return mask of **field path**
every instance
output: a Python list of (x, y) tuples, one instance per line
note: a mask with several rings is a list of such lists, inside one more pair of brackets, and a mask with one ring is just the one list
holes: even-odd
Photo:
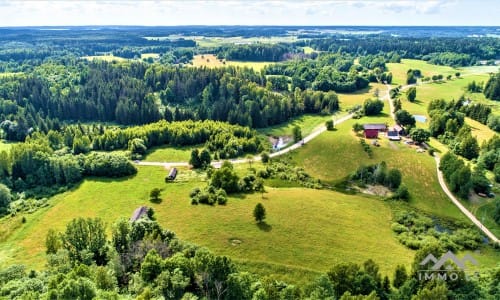
[(467, 210), (451, 192), (448, 188), (444, 180), (442, 172), (439, 169), (440, 162), (440, 158), (436, 155), (433, 157), (435, 158), (438, 178), (439, 183), (446, 194), (465, 216), (467, 217), (479, 228), (493, 241), (498, 244), (499, 242), (498, 238), (483, 225), (469, 210)]

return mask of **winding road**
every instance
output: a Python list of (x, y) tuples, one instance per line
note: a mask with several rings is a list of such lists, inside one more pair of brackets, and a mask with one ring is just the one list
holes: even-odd
[[(437, 155), (433, 155), (436, 162), (437, 174), (439, 183), (442, 189), (448, 197), (459, 209), (464, 215), (468, 218), (495, 243), (499, 243), (498, 238), (468, 210), (463, 206), (449, 190), (443, 178), (443, 174), (439, 169), (440, 159)], [(326, 126), (324, 125), (314, 130), (302, 140), (282, 150), (270, 154), (270, 157), (276, 157), (287, 153), (300, 147), (314, 139), (326, 130)], [(189, 167), (189, 162), (145, 162), (141, 161), (136, 163), (137, 165), (150, 166), (162, 166), (166, 168), (175, 167)], [(389, 91), (392, 87), (388, 84), (386, 84), (387, 89), (385, 95), (381, 99), (389, 101), (390, 113), (391, 117), (395, 119), (394, 109), (392, 100)], [(333, 121), (335, 126), (336, 126), (352, 118), (353, 114), (351, 113)], [(248, 163), (250, 159), (231, 159), (231, 163), (235, 164)], [(223, 161), (211, 161), (211, 165), (219, 168)], [(251, 159), (253, 161), (260, 161), (262, 157), (256, 156)], [(407, 85), (400, 88), (402, 90), (413, 85)]]
[[(483, 233), (487, 235), (490, 240), (496, 243), (500, 243), (497, 237), (483, 224), (464, 206), (460, 202), (451, 192), (448, 188), (444, 180), (442, 172), (439, 168), (440, 164), (440, 159), (438, 155), (434, 153), (434, 157), (436, 164), (437, 174), (439, 183), (442, 189), (448, 197), (459, 209), (466, 217), (472, 221), (472, 223), (476, 225)], [(387, 99), (389, 102), (391, 114), (392, 118), (395, 120), (394, 108), (393, 107), (393, 102), (390, 96), (389, 89), (390, 91), (390, 85), (386, 84), (387, 89)], [(403, 90), (409, 87), (415, 85), (407, 85), (400, 88)]]
[(460, 202), (451, 192), (448, 188), (444, 180), (442, 172), (439, 169), (440, 162), (440, 158), (435, 154), (434, 158), (436, 162), (437, 174), (439, 183), (445, 193), (460, 210), (464, 215), (468, 218), (479, 228), (488, 236), (490, 240), (494, 241), (495, 243), (499, 243), (498, 238), (485, 227), (469, 210), (463, 206)]

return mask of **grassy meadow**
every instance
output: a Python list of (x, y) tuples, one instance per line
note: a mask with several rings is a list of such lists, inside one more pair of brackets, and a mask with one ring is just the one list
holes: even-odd
[(362, 105), (365, 100), (369, 98), (373, 98), (376, 90), (378, 89), (379, 93), (379, 97), (382, 97), (385, 93), (387, 89), (384, 84), (374, 83), (370, 83), (369, 87), (352, 93), (338, 93), (339, 100), (341, 109), (346, 110), (358, 104)]
[[(191, 205), (188, 196), (190, 189), (204, 185), (204, 175), (181, 168), (178, 182), (167, 184), (162, 181), (167, 171), (160, 167), (140, 167), (137, 175), (123, 179), (109, 179), (95, 178), (87, 179), (74, 190), (53, 197), (50, 208), (44, 208), (30, 215), (26, 215), (27, 223), (20, 225), (19, 216), (0, 220), (4, 242), (0, 244), (0, 257), (3, 264), (22, 263), (35, 268), (42, 268), (45, 260), (44, 247), (45, 236), (49, 227), (62, 231), (70, 220), (76, 217), (101, 217), (108, 225), (108, 232), (112, 223), (121, 217), (128, 218), (136, 207), (143, 205), (153, 206), (158, 220), (164, 226), (176, 232), (180, 238), (209, 248), (216, 253), (230, 256), (242, 264), (245, 269), (264, 274), (277, 272), (282, 279), (294, 282), (304, 282), (325, 271), (333, 264), (342, 261), (362, 262), (370, 257), (379, 263), (384, 274), (391, 275), (396, 264), (409, 264), (414, 254), (396, 241), (390, 228), (392, 215), (390, 207), (381, 200), (360, 196), (350, 196), (330, 191), (297, 188), (275, 189), (270, 187), (262, 200), (260, 193), (231, 198), (226, 206)], [(252, 216), (253, 206), (261, 201), (266, 208), (268, 217), (264, 226), (257, 226)], [(149, 191), (156, 187), (163, 188), (161, 204), (151, 204), (148, 199)], [(238, 167), (244, 169), (246, 164)]]
[(293, 159), (305, 168), (307, 172), (323, 181), (333, 183), (339, 182), (349, 174), (353, 172), (361, 165), (373, 164), (384, 160), (389, 167), (394, 167), (400, 169), (403, 175), (403, 182), (408, 188), (412, 196), (409, 204), (416, 208), (442, 217), (466, 220), (459, 211), (450, 201), (442, 191), (438, 183), (434, 159), (426, 153), (416, 153), (416, 148), (408, 146), (401, 142), (390, 142), (384, 138), (380, 138), (381, 147), (373, 147), (373, 158), (369, 158), (360, 145), (359, 140), (351, 129), (355, 122), (362, 123), (384, 122), (385, 118), (364, 118), (360, 120), (350, 120), (338, 126), (337, 131), (329, 132), (323, 134), (292, 154)]
[(392, 83), (398, 85), (402, 85), (406, 84), (407, 73), (408, 69), (417, 69), (421, 70), (423, 78), (424, 77), (442, 74), (446, 78), (447, 75), (454, 75), (458, 70), (448, 66), (441, 66), (430, 64), (424, 61), (415, 59), (402, 59), (400, 63), (386, 63), (388, 69), (393, 75), (393, 79)]
[(111, 54), (107, 55), (103, 55), (87, 56), (81, 57), (84, 59), (91, 61), (96, 59), (99, 60), (103, 60), (109, 62), (115, 61), (120, 62), (129, 60), (126, 58), (115, 56)]
[(309, 134), (315, 129), (319, 127), (324, 125), (326, 121), (332, 120), (332, 115), (314, 115), (304, 115), (294, 118), (286, 123), (268, 127), (257, 130), (263, 134), (270, 136), (293, 136), (293, 128), (296, 126), (300, 126), (303, 137)]
[(241, 67), (246, 67), (254, 69), (255, 71), (259, 71), (265, 67), (266, 65), (273, 64), (273, 62), (253, 62), (247, 61), (228, 61), (224, 59), (218, 59), (215, 55), (211, 54), (204, 54), (202, 55), (195, 55), (193, 58), (192, 63), (194, 67), (207, 67), (211, 68), (218, 67), (230, 66)]
[[(167, 145), (163, 145), (165, 146), (161, 146), (150, 148), (144, 157), (143, 161), (158, 162), (180, 162), (189, 161), (191, 153), (191, 150), (196, 147), (191, 146), (181, 147), (174, 147)], [(201, 144), (198, 148), (203, 148)]]

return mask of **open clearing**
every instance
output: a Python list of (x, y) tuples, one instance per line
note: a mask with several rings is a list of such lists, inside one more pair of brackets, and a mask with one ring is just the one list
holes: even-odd
[(293, 136), (293, 128), (298, 125), (301, 128), (302, 136), (306, 136), (311, 133), (315, 129), (324, 125), (327, 120), (332, 120), (332, 115), (321, 116), (323, 115), (303, 115), (298, 117), (297, 117), (286, 123), (278, 125), (272, 126), (257, 130), (263, 134), (273, 136)]
[(178, 147), (174, 147), (167, 145), (163, 146), (160, 146), (149, 149), (143, 160), (145, 161), (158, 162), (185, 162), (190, 160), (191, 150), (194, 148), (198, 148), (200, 149), (204, 147), (202, 145), (197, 147), (196, 146)]
[(387, 63), (388, 70), (393, 73), (393, 84), (402, 85), (406, 84), (407, 73), (408, 69), (418, 69), (422, 72), (422, 76), (425, 77), (430, 76), (442, 74), (445, 79), (447, 75), (454, 75), (457, 71), (459, 72), (461, 71), (448, 66), (441, 66), (430, 64), (424, 61), (415, 59), (402, 59), (400, 63)]
[(218, 59), (215, 55), (211, 54), (204, 54), (202, 55), (195, 55), (193, 58), (192, 63), (194, 67), (211, 67), (209, 68), (218, 67), (232, 66), (239, 67), (245, 67), (252, 68), (256, 71), (259, 71), (267, 65), (275, 63), (273, 62), (267, 62), (233, 61), (227, 61), (224, 59)]
[(127, 61), (128, 59), (126, 58), (115, 56), (111, 54), (109, 55), (103, 55), (87, 56), (81, 57), (84, 59), (91, 61), (95, 59), (100, 60), (108, 61), (109, 62), (116, 61), (120, 62), (123, 61)]
[(142, 53), (141, 55), (141, 59), (146, 59), (150, 58), (157, 59), (161, 56), (157, 53)]
[(370, 83), (369, 87), (352, 93), (338, 93), (341, 110), (345, 111), (350, 108), (357, 104), (362, 105), (365, 100), (369, 98), (374, 98), (374, 93), (378, 88), (379, 93), (379, 97), (382, 97), (385, 93), (387, 89), (385, 85), (377, 83)]

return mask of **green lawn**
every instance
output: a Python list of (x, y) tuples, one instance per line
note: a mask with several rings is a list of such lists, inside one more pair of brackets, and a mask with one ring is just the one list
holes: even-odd
[[(466, 76), (450, 80), (437, 83), (430, 83), (422, 84), (417, 86), (417, 94), (415, 102), (410, 102), (406, 100), (405, 91), (402, 92), (402, 108), (414, 114), (424, 115), (428, 117), (427, 109), (429, 102), (435, 99), (443, 99), (447, 101), (456, 100), (462, 95), (472, 100), (473, 102), (486, 104), (492, 108), (493, 113), (500, 114), (500, 104), (499, 102), (486, 99), (482, 93), (474, 93), (466, 92), (466, 86), (475, 79), (476, 83), (481, 81), (486, 82), (488, 75), (484, 74), (480, 75), (475, 75)], [(417, 123), (418, 125), (422, 125), (421, 123)], [(425, 127), (429, 124), (421, 126)]]

